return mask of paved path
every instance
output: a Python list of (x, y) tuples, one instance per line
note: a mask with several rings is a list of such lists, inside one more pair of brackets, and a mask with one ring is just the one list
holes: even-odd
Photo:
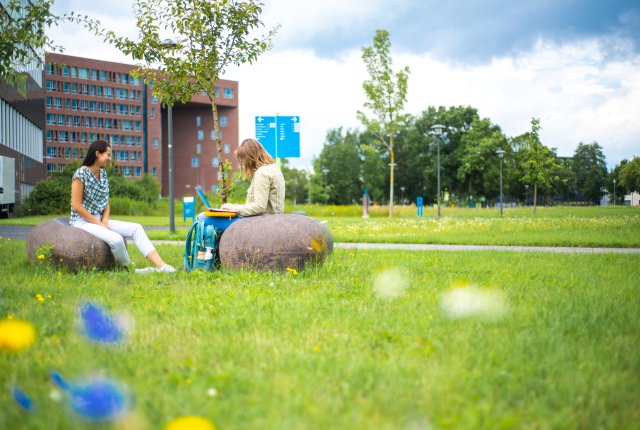
[[(433, 244), (393, 244), (371, 243), (335, 243), (335, 248), (356, 249), (385, 249), (431, 251), (494, 251), (527, 252), (566, 253), (575, 253), (598, 254), (612, 253), (621, 254), (640, 254), (640, 248), (605, 248), (583, 247), (553, 247), (531, 246), (507, 246), (485, 245), (455, 245)], [(13, 240), (26, 240), (32, 227), (16, 226), (0, 226), (0, 235), (3, 239), (10, 238)], [(184, 241), (155, 240), (153, 244), (167, 244), (184, 246)], [(159, 227), (145, 227), (145, 229), (156, 229)]]

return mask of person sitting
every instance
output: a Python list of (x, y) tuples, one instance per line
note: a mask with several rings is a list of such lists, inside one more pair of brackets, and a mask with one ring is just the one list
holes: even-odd
[(284, 214), (285, 182), (282, 173), (273, 159), (259, 142), (253, 139), (245, 139), (235, 152), (235, 156), (246, 179), (252, 178), (247, 194), (245, 205), (226, 203), (220, 208), (236, 212), (241, 216), (245, 217), (269, 214)]
[(69, 225), (82, 229), (106, 242), (109, 246), (116, 262), (125, 267), (131, 262), (127, 251), (125, 239), (132, 239), (142, 254), (154, 264), (155, 268), (150, 267), (136, 270), (136, 272), (156, 271), (167, 272), (176, 272), (174, 268), (164, 262), (148, 238), (141, 224), (114, 220), (110, 220), (109, 183), (105, 167), (111, 162), (111, 145), (103, 140), (97, 140), (90, 144), (82, 166), (73, 174), (71, 190), (71, 213)]

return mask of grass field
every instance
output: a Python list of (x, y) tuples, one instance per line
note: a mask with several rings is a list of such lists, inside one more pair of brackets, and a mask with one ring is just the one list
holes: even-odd
[[(1, 240), (0, 256), (0, 318), (24, 319), (36, 325), (37, 339), (33, 346), (18, 353), (0, 352), (0, 428), (52, 429), (97, 428), (154, 429), (181, 415), (194, 414), (210, 419), (219, 429), (454, 429), (629, 428), (640, 421), (640, 317), (640, 257), (635, 255), (574, 255), (486, 252), (335, 251), (322, 268), (293, 273), (220, 272), (137, 275), (126, 272), (84, 272), (75, 274), (26, 263), (24, 242)], [(127, 387), (132, 399), (131, 411), (118, 421), (90, 425), (74, 416), (47, 377), (53, 369), (75, 382), (96, 374), (111, 377)], [(130, 330), (124, 343), (109, 348), (92, 343), (79, 334), (78, 305), (87, 299), (128, 317)], [(23, 412), (9, 396), (9, 385), (18, 384), (38, 406), (36, 412)], [(169, 263), (180, 265), (182, 247), (164, 245), (158, 249)], [(130, 249), (136, 263), (144, 264), (136, 249)]]
[[(501, 219), (496, 209), (443, 208), (441, 219), (434, 217), (433, 209), (427, 210), (427, 216), (421, 218), (415, 217), (415, 207), (396, 207), (396, 216), (391, 221), (385, 215), (386, 207), (371, 208), (371, 218), (363, 219), (358, 206), (292, 206), (287, 209), (304, 210), (308, 215), (327, 221), (336, 242), (403, 243), (498, 245), (616, 247), (640, 247), (640, 209), (631, 207), (541, 207), (534, 216), (531, 208), (517, 208), (505, 210), (505, 216)], [(189, 224), (179, 216), (176, 220), (177, 231), (173, 235), (167, 230), (148, 230), (149, 238), (156, 240), (185, 240)], [(138, 222), (146, 226), (166, 226), (169, 222), (167, 216), (145, 217), (119, 216), (113, 218)], [(6, 224), (31, 226), (53, 217), (31, 217), (0, 221), (0, 225)]]

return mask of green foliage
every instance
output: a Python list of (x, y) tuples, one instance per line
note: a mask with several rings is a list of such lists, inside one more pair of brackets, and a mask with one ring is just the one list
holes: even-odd
[(288, 159), (281, 159), (281, 167), (280, 167), (284, 177), (286, 186), (286, 198), (295, 205), (304, 203), (308, 200), (309, 180), (308, 175), (305, 170), (293, 168), (288, 166)]
[[(256, 0), (237, 1), (225, 0), (221, 1), (197, 0), (186, 2), (182, 0), (137, 0), (134, 4), (134, 13), (137, 21), (138, 35), (137, 40), (115, 35), (113, 31), (104, 29), (98, 21), (89, 22), (88, 27), (127, 55), (131, 55), (140, 65), (132, 75), (144, 78), (145, 82), (153, 84), (153, 92), (163, 104), (171, 106), (176, 102), (187, 103), (195, 93), (207, 94), (211, 102), (217, 151), (220, 156), (221, 180), (218, 188), (222, 202), (227, 202), (232, 184), (231, 179), (231, 160), (224, 155), (220, 136), (216, 97), (216, 88), (221, 76), (228, 66), (252, 63), (263, 53), (271, 48), (271, 40), (278, 28), (272, 29), (264, 35), (254, 36), (254, 32), (263, 25), (260, 19), (264, 3)], [(168, 33), (177, 39), (170, 43), (164, 38)]]
[(69, 214), (71, 205), (71, 180), (76, 170), (80, 167), (80, 163), (76, 161), (65, 166), (64, 171), (54, 173), (47, 179), (38, 182), (28, 197), (20, 206), (17, 211), (18, 216), (57, 214)]
[(395, 74), (392, 69), (391, 45), (389, 32), (385, 30), (377, 30), (373, 40), (373, 46), (362, 48), (362, 57), (370, 78), (363, 83), (363, 88), (367, 99), (364, 104), (365, 108), (373, 113), (373, 119), (368, 118), (364, 112), (358, 112), (358, 116), (363, 125), (382, 142), (389, 152), (390, 166), (390, 188), (389, 201), (393, 204), (389, 204), (389, 217), (393, 216), (395, 154), (394, 150), (395, 136), (400, 125), (404, 120), (403, 110), (407, 95), (409, 68), (406, 66)]
[[(313, 185), (311, 192), (313, 200), (335, 204), (348, 204), (360, 198), (363, 191), (360, 182), (361, 159), (358, 150), (359, 134), (348, 130), (344, 136), (342, 128), (330, 130), (327, 134), (326, 142), (319, 156), (314, 159), (314, 174), (311, 181)], [(324, 173), (325, 168), (329, 173)]]
[(621, 168), (620, 175), (620, 181), (621, 185), (625, 187), (631, 191), (640, 191), (640, 157), (635, 157)]
[(577, 193), (595, 205), (599, 204), (601, 198), (606, 184), (608, 173), (607, 173), (605, 156), (600, 145), (596, 142), (589, 144), (584, 144), (580, 142), (574, 153), (572, 166), (575, 177)]
[(514, 138), (518, 154), (518, 162), (523, 174), (520, 180), (524, 184), (532, 184), (534, 188), (534, 212), (536, 211), (537, 203), (537, 193), (539, 188), (547, 190), (551, 190), (553, 181), (557, 175), (558, 165), (555, 159), (556, 157), (555, 150), (549, 148), (542, 144), (539, 137), (540, 123), (539, 119), (533, 118), (531, 122), (531, 131)]

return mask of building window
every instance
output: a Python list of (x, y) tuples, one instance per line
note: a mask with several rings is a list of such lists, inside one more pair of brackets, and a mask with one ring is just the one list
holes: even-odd
[(213, 157), (212, 160), (212, 167), (214, 167), (215, 168), (219, 166), (219, 161), (218, 157)]
[(62, 69), (62, 75), (66, 77), (70, 76), (69, 75), (69, 67), (67, 66), (63, 66)]
[(152, 94), (151, 100), (153, 104), (157, 104), (158, 102), (158, 97), (154, 94), (153, 96)]
[(154, 176), (155, 177), (157, 172), (157, 168), (156, 167), (152, 167), (152, 176)]
[(213, 193), (217, 193), (218, 189), (218, 184), (213, 184), (211, 188)]
[(224, 144), (224, 153), (226, 154), (230, 153), (230, 144)]
[(204, 132), (202, 130), (198, 130), (197, 133), (197, 139), (201, 141), (203, 140), (204, 136)]
[(69, 82), (65, 82), (64, 81), (63, 86), (64, 93), (69, 93), (70, 91), (70, 84)]
[(90, 72), (91, 76), (91, 80), (98, 80), (98, 70), (93, 70), (93, 68)]
[(224, 98), (227, 99), (232, 99), (234, 98), (234, 94), (233, 89), (229, 88), (225, 88), (224, 91)]
[(100, 80), (104, 82), (108, 81), (107, 80), (107, 75), (106, 71), (102, 70), (100, 72)]
[(150, 111), (150, 118), (152, 118), (152, 120), (155, 116), (155, 108), (151, 108)]
[(47, 114), (47, 124), (51, 125), (55, 125), (55, 114)]
[(53, 75), (54, 73), (54, 65), (50, 63), (49, 62), (46, 66), (46, 74), (49, 75)]
[(228, 121), (226, 116), (221, 116), (220, 119), (220, 126), (222, 127), (226, 127), (228, 125)]
[(51, 130), (47, 130), (47, 141), (52, 141), (53, 139), (53, 131)]
[(83, 79), (88, 79), (89, 73), (87, 68), (79, 68), (78, 71), (78, 78)]
[(202, 151), (201, 144), (197, 144), (196, 148), (196, 152), (197, 154), (201, 154)]
[(49, 91), (55, 91), (55, 81), (51, 80), (47, 80), (46, 83), (46, 90)]
[(198, 168), (199, 166), (199, 161), (198, 157), (192, 157), (191, 164), (193, 168)]
[(197, 127), (201, 127), (201, 118), (202, 117), (198, 116), (196, 118), (196, 125)]
[(71, 93), (75, 94), (77, 93), (77, 89), (78, 87), (77, 83), (72, 83), (71, 88)]
[(215, 89), (215, 97), (219, 97), (219, 87), (216, 86)]
[(77, 68), (73, 66), (71, 68), (71, 77), (73, 78), (77, 78)]
[(54, 164), (47, 164), (47, 171), (48, 173), (52, 173), (56, 172), (56, 165)]
[(157, 137), (153, 139), (153, 148), (156, 149), (158, 148), (158, 139)]

